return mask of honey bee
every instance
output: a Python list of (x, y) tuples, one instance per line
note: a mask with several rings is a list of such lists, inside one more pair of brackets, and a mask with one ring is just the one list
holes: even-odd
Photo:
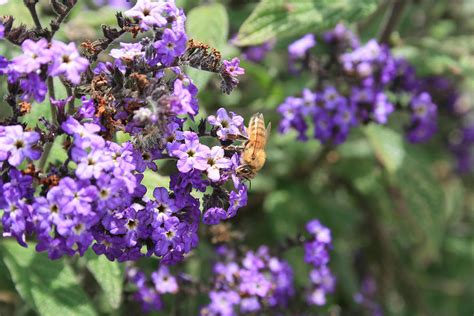
[(236, 171), (238, 175), (248, 180), (253, 179), (258, 171), (263, 167), (266, 159), (265, 147), (271, 128), (271, 124), (269, 123), (266, 129), (263, 114), (257, 113), (251, 117), (248, 128), (246, 129), (248, 137), (247, 141), (244, 143), (241, 156), (240, 166), (237, 167)]

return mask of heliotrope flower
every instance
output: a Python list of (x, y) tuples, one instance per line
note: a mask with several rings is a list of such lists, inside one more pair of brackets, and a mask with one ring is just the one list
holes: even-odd
[(232, 61), (224, 60), (223, 63), (224, 67), (227, 73), (234, 77), (241, 75), (242, 75), (245, 73), (245, 69), (241, 67), (240, 66), (240, 60), (236, 57), (231, 60)]
[(52, 59), (52, 53), (49, 47), (48, 41), (45, 39), (41, 39), (36, 42), (27, 38), (22, 44), (22, 55), (15, 57), (12, 61), (12, 67), (14, 71), (27, 74), (37, 71), (44, 64), (48, 64)]
[(40, 158), (41, 152), (35, 147), (41, 136), (36, 132), (25, 132), (22, 126), (18, 125), (13, 125), (9, 126), (0, 126), (0, 161), (5, 161), (6, 159), (11, 166), (19, 166), (26, 157), (32, 160), (36, 160)]
[(215, 116), (211, 115), (206, 119), (209, 123), (217, 128), (217, 135), (221, 140), (225, 140), (245, 134), (244, 129), (244, 120), (242, 116), (237, 115), (233, 112), (228, 112), (223, 108), (219, 108)]
[(168, 267), (164, 266), (160, 266), (160, 268), (156, 271), (151, 274), (151, 277), (158, 293), (162, 294), (169, 293), (177, 293), (179, 288), (176, 278), (170, 274)]
[(294, 42), (288, 46), (288, 51), (291, 59), (296, 59), (304, 57), (304, 56), (308, 50), (316, 45), (316, 41), (314, 35), (312, 34), (306, 34), (301, 38)]
[(167, 19), (163, 15), (163, 10), (165, 6), (165, 2), (163, 1), (155, 2), (151, 0), (138, 0), (134, 7), (124, 12), (124, 16), (138, 19), (141, 28), (146, 31), (150, 28), (155, 27), (164, 27), (167, 23)]
[(230, 167), (231, 163), (229, 159), (224, 156), (224, 150), (219, 146), (215, 146), (210, 149), (207, 158), (207, 166), (205, 170), (209, 178), (213, 181), (218, 181), (220, 178), (220, 169), (226, 169)]
[(142, 50), (143, 48), (142, 44), (138, 43), (120, 43), (121, 48), (119, 49), (113, 49), (111, 50), (109, 55), (116, 59), (133, 60), (137, 57), (141, 57), (145, 54)]
[(186, 173), (194, 169), (201, 170), (206, 170), (208, 167), (207, 162), (207, 158), (210, 150), (207, 146), (200, 144), (198, 134), (191, 132), (183, 132), (184, 140), (184, 144), (181, 144), (176, 148), (171, 151), (171, 155), (179, 158), (177, 165), (179, 171)]
[(186, 49), (187, 38), (186, 33), (177, 31), (177, 32), (167, 28), (164, 32), (160, 40), (156, 41), (154, 44), (155, 49), (161, 63), (168, 66), (172, 65), (176, 58), (177, 57), (183, 54)]
[(53, 63), (50, 69), (49, 74), (52, 76), (64, 75), (66, 79), (70, 81), (75, 84), (79, 84), (81, 75), (87, 68), (89, 64), (88, 60), (85, 58), (80, 56), (75, 44), (73, 43), (66, 44), (59, 41), (53, 41), (51, 46), (52, 58)]

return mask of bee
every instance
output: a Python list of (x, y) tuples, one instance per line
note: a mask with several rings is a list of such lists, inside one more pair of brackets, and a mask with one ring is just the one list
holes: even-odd
[(263, 114), (257, 113), (251, 117), (248, 128), (246, 129), (248, 137), (247, 141), (244, 143), (241, 156), (240, 166), (237, 167), (236, 171), (237, 175), (248, 180), (253, 179), (258, 171), (262, 168), (265, 162), (266, 158), (265, 146), (269, 135), (270, 134), (271, 124), (269, 123), (266, 129)]

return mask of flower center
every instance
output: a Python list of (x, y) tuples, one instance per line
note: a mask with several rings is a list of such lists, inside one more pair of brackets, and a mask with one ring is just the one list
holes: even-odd
[(102, 199), (104, 199), (108, 197), (109, 195), (109, 191), (105, 189), (101, 189), (100, 191), (100, 195)]
[(128, 229), (133, 230), (138, 226), (138, 222), (134, 220), (129, 220), (126, 226), (127, 226)]
[(59, 211), (59, 206), (58, 208), (57, 204), (53, 204), (50, 208), (51, 213), (58, 213)]
[(174, 238), (175, 234), (175, 232), (173, 231), (167, 231), (166, 234), (167, 239), (170, 240)]
[(81, 232), (84, 231), (84, 225), (81, 223), (77, 224), (74, 227), (74, 232), (77, 234), (83, 233)]
[(23, 148), (25, 144), (23, 140), (17, 140), (14, 145), (17, 149), (19, 149)]

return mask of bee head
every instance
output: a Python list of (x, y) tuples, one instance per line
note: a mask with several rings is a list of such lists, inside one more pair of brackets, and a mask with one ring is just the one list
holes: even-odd
[(246, 164), (244, 164), (237, 167), (236, 171), (237, 175), (248, 180), (250, 180), (254, 178), (256, 174), (252, 167)]

